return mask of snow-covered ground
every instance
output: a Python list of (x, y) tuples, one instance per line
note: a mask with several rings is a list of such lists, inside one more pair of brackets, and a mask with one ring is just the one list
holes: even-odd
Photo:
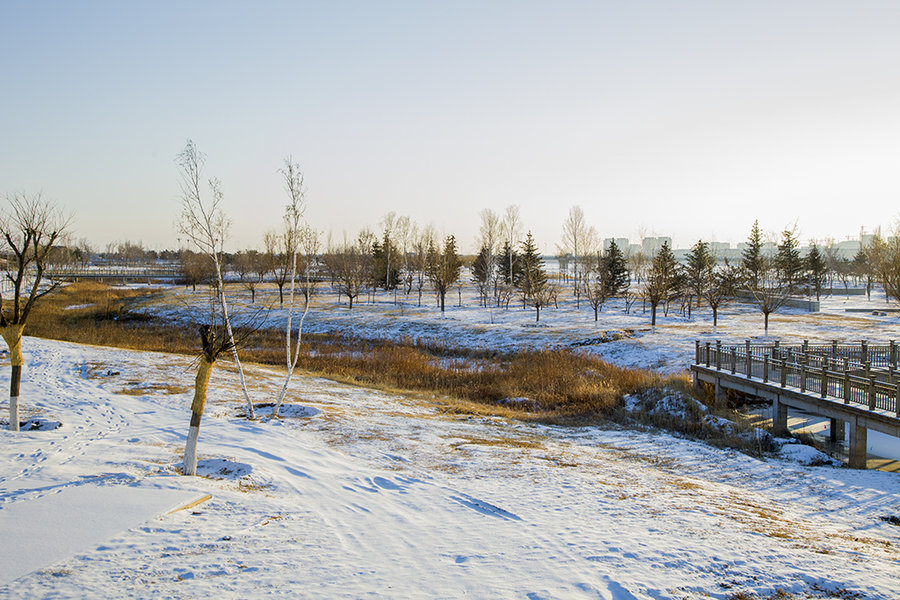
[[(820, 312), (811, 313), (800, 309), (784, 308), (771, 315), (768, 337), (764, 336), (762, 313), (750, 303), (731, 303), (720, 309), (718, 327), (714, 330), (709, 308), (693, 309), (689, 318), (673, 306), (666, 315), (659, 309), (656, 331), (651, 331), (649, 308), (636, 301), (627, 313), (622, 300), (607, 301), (595, 323), (592, 309), (583, 299), (577, 307), (569, 288), (562, 291), (558, 307), (544, 307), (539, 323), (535, 321), (535, 312), (513, 299), (508, 310), (481, 307), (471, 286), (466, 285), (460, 297), (455, 289), (447, 294), (445, 314), (436, 309), (434, 295), (425, 293), (420, 307), (415, 292), (409, 295), (378, 292), (373, 303), (360, 296), (349, 311), (345, 296), (339, 305), (336, 294), (325, 286), (318, 290), (304, 327), (305, 332), (338, 334), (366, 339), (406, 339), (456, 348), (503, 352), (534, 348), (571, 347), (593, 352), (617, 364), (670, 372), (685, 370), (693, 359), (695, 340), (731, 343), (774, 341), (799, 344), (804, 338), (813, 343), (827, 343), (834, 339), (847, 344), (866, 339), (873, 343), (900, 340), (900, 312), (886, 312), (899, 306), (886, 302), (882, 293), (873, 292), (871, 301), (864, 295), (822, 296)], [(250, 305), (250, 293), (235, 284), (229, 287), (229, 297), (239, 315), (256, 318), (264, 314), (267, 326), (283, 326), (286, 311), (278, 309), (277, 291), (271, 286), (256, 294), (256, 304)], [(190, 319), (206, 301), (206, 291), (174, 287), (143, 310), (179, 321)]]
[[(900, 527), (884, 519), (900, 516), (900, 481), (896, 474), (827, 467), (806, 467), (773, 458), (759, 459), (662, 434), (602, 428), (561, 428), (455, 414), (428, 397), (403, 397), (312, 378), (299, 378), (290, 399), (295, 407), (286, 419), (249, 422), (237, 416), (241, 409), (235, 374), (220, 366), (215, 374), (199, 442), (204, 477), (177, 476), (189, 418), (190, 387), (196, 365), (186, 357), (108, 349), (26, 338), (22, 408), (64, 425), (55, 431), (0, 433), (0, 511), (78, 486), (128, 486), (209, 492), (213, 499), (193, 509), (162, 516), (148, 513), (146, 522), (0, 587), (0, 598), (154, 597), (415, 598), (729, 598), (739, 590), (769, 596), (779, 588), (805, 598), (853, 592), (864, 598), (894, 598), (900, 574)], [(281, 377), (272, 370), (253, 367), (251, 373), (256, 401), (272, 399)], [(17, 543), (0, 531), (4, 545)]]
[[(900, 479), (895, 473), (803, 466), (788, 458), (757, 458), (660, 433), (600, 427), (564, 428), (458, 414), (427, 395), (395, 395), (309, 377), (296, 377), (285, 419), (243, 420), (236, 374), (225, 364), (216, 367), (200, 435), (200, 477), (179, 477), (196, 363), (187, 357), (90, 347), (26, 337), (22, 405), (25, 415), (63, 423), (52, 431), (0, 432), (0, 512), (74, 488), (121, 486), (212, 494), (210, 502), (168, 515), (146, 514), (147, 520), (0, 587), (0, 598), (152, 597), (417, 598), (584, 598), (623, 599), (769, 597), (781, 589), (795, 598), (895, 598), (900, 574)], [(533, 327), (533, 312), (482, 310), (464, 296), (463, 307), (450, 306), (443, 318), (432, 306), (394, 305), (387, 297), (346, 310), (322, 300), (309, 315), (305, 331), (331, 331), (365, 337), (410, 337), (460, 347), (491, 349), (577, 345), (620, 363), (676, 371), (689, 364), (695, 339), (714, 339), (707, 315), (662, 318), (656, 332), (650, 333), (646, 314), (626, 315), (615, 302), (605, 308), (598, 325), (587, 307), (545, 310), (541, 327)], [(786, 313), (774, 317), (770, 333), (785, 340), (900, 340), (898, 318), (844, 313), (849, 305), (885, 306), (853, 297), (828, 299), (821, 314)], [(748, 307), (729, 307), (717, 333), (729, 341), (761, 335), (761, 318)], [(249, 367), (255, 401), (272, 401), (282, 379), (276, 369)], [(176, 288), (150, 310), (185, 319), (197, 297)], [(8, 386), (8, 362), (0, 361), (0, 389)], [(4, 545), (18, 543), (0, 531)]]
[[(887, 303), (879, 288), (871, 296), (838, 294), (821, 298), (819, 313), (785, 307), (770, 315), (769, 336), (764, 335), (762, 314), (754, 304), (733, 302), (720, 308), (718, 327), (713, 329), (711, 311), (705, 306), (683, 316), (674, 305), (667, 315), (659, 309), (656, 329), (651, 331), (649, 309), (636, 302), (627, 312), (621, 299), (607, 302), (595, 323), (592, 309), (584, 300), (577, 306), (568, 288), (561, 293), (559, 306), (542, 309), (540, 322), (536, 324), (534, 309), (523, 310), (521, 302), (512, 301), (509, 310), (481, 307), (473, 288), (467, 284), (459, 295), (456, 289), (447, 295), (446, 311), (442, 316), (432, 294), (424, 294), (420, 307), (417, 296), (379, 292), (372, 303), (360, 297), (350, 311), (328, 287), (321, 287), (304, 325), (305, 333), (327, 333), (365, 339), (389, 340), (404, 339), (456, 349), (505, 352), (534, 348), (572, 348), (595, 354), (616, 364), (670, 373), (685, 371), (693, 360), (696, 341), (737, 345), (749, 339), (756, 343), (799, 344), (808, 339), (813, 344), (836, 340), (845, 345), (866, 340), (874, 344), (900, 339), (900, 312), (896, 303)], [(278, 309), (277, 291), (271, 286), (256, 294), (257, 304), (250, 304), (250, 293), (235, 284), (230, 287), (230, 296), (239, 318), (257, 319), (264, 315), (268, 326), (283, 327), (286, 311)], [(206, 300), (207, 292), (168, 287), (164, 296), (141, 309), (180, 322), (193, 318)], [(867, 444), (870, 453), (893, 460), (900, 460), (900, 439), (870, 431)], [(828, 420), (803, 418), (799, 423), (796, 430), (820, 434)]]

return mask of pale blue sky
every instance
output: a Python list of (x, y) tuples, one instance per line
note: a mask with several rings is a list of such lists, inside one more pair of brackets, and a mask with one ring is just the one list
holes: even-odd
[(277, 170), (290, 154), (306, 172), (310, 222), (320, 229), (354, 235), (363, 225), (376, 228), (385, 212), (394, 211), (458, 236), (465, 250), (473, 250), (479, 210), (520, 204), (524, 225), (547, 252), (553, 249), (570, 206), (578, 204), (602, 236), (670, 235), (681, 246), (697, 240), (742, 241), (757, 217), (765, 230), (779, 230), (797, 220), (801, 239), (856, 236), (860, 227), (892, 226), (900, 210), (900, 3), (894, 1), (600, 2), (0, 2), (0, 193), (40, 190), (76, 214), (76, 233), (101, 247), (111, 240), (140, 240), (154, 249), (175, 246), (179, 183), (174, 158), (189, 137), (208, 155), (207, 174), (223, 181), (227, 211), (234, 221), (232, 247), (260, 246), (264, 231), (278, 226), (286, 199)]

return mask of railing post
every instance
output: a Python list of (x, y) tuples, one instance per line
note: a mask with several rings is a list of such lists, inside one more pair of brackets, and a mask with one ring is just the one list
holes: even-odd
[(831, 354), (833, 360), (837, 358), (838, 345), (838, 341), (836, 340), (832, 340), (832, 350)]
[(861, 355), (860, 362), (864, 364), (864, 363), (868, 362), (868, 345), (867, 340), (861, 340)]
[(700, 342), (699, 340), (695, 340), (695, 364), (700, 364), (701, 362), (700, 347)]
[(705, 344), (706, 359), (705, 363), (707, 368), (710, 367), (710, 342), (707, 341)]
[(801, 357), (800, 366), (800, 389), (801, 393), (805, 393), (806, 389), (807, 367), (805, 362)]
[(721, 371), (721, 340), (716, 340), (716, 369)]
[(750, 341), (749, 339), (745, 341), (746, 359), (746, 374), (748, 378), (752, 378), (752, 362), (751, 345)]
[(826, 398), (828, 391), (828, 378), (827, 361), (823, 359), (822, 364), (821, 378), (820, 387), (820, 395), (822, 399)]
[(897, 364), (897, 348), (896, 344), (894, 340), (890, 340), (889, 344), (890, 348), (890, 354), (889, 363), (892, 368), (896, 368)]
[(898, 419), (900, 419), (900, 380), (895, 384), (894, 391), (894, 413), (896, 414)]
[(766, 353), (763, 358), (763, 382), (766, 383), (768, 382), (769, 372), (769, 355), (770, 354)]
[(809, 341), (805, 339), (804, 338), (802, 345), (802, 352), (804, 355), (808, 353)]
[(786, 367), (786, 359), (781, 357), (780, 364), (781, 369), (780, 378), (780, 384), (782, 388), (786, 387), (787, 376)]
[(845, 357), (843, 361), (843, 392), (844, 404), (849, 404), (851, 395), (851, 385), (849, 367), (849, 359)]
[(894, 397), (895, 405), (895, 413), (897, 418), (900, 418), (900, 381), (897, 380), (895, 388), (895, 399)]
[(731, 374), (735, 374), (736, 370), (736, 348), (732, 347), (731, 350), (730, 354), (731, 368)]
[(867, 386), (868, 390), (868, 406), (869, 410), (874, 410), (876, 406), (876, 398), (875, 383), (871, 373), (871, 363), (866, 360), (865, 369), (866, 377), (868, 381)]

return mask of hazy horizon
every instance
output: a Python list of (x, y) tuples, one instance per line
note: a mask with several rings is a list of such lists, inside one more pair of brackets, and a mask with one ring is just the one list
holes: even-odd
[(1, 99), (0, 193), (41, 192), (75, 215), (74, 233), (102, 249), (110, 240), (140, 241), (150, 249), (177, 248), (178, 174), (175, 158), (190, 137), (208, 157), (206, 176), (220, 178), (233, 226), (229, 249), (261, 248), (264, 231), (278, 227), (286, 197), (278, 170), (290, 155), (306, 175), (309, 224), (338, 238), (367, 226), (378, 232), (383, 215), (391, 211), (457, 237), (464, 252), (473, 252), (481, 210), (520, 205), (523, 231), (531, 230), (542, 252), (553, 253), (569, 208), (578, 204), (601, 237), (669, 236), (679, 248), (698, 240), (744, 242), (755, 219), (767, 233), (796, 225), (800, 241), (857, 238), (861, 229), (893, 228), (899, 211), (900, 82), (890, 75), (900, 51), (900, 4), (885, 1), (807, 2), (589, 2), (385, 3), (225, 2), (126, 4), (111, 1), (6, 4), (0, 29), (6, 92)]

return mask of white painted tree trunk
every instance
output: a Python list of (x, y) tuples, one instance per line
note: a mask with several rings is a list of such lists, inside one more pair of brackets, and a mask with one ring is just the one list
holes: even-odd
[(189, 431), (184, 453), (183, 468), (183, 474), (187, 476), (195, 476), (197, 464), (197, 445), (199, 433), (199, 426), (190, 425)]
[(21, 340), (24, 326), (18, 325), (8, 325), (0, 329), (0, 333), (6, 342), (9, 348), (11, 367), (8, 430), (13, 431), (19, 431), (20, 427), (19, 414), (19, 404), (21, 372), (24, 361), (21, 349)]
[(185, 447), (182, 473), (190, 477), (196, 475), (197, 459), (197, 446), (200, 423), (205, 407), (208, 385), (211, 375), (213, 364), (207, 357), (202, 356), (195, 382), (194, 398), (192, 402), (191, 411), (192, 412), (188, 436)]

